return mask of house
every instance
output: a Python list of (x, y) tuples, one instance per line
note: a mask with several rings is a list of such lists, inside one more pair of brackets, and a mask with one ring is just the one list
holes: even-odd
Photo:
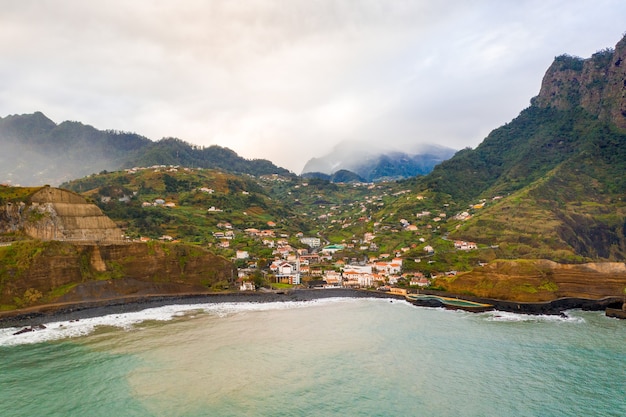
[(249, 254), (248, 251), (242, 250), (237, 250), (236, 253), (236, 259), (247, 259), (249, 258)]
[(291, 264), (287, 262), (282, 262), (278, 267), (277, 271), (279, 275), (290, 275), (294, 273), (295, 271), (295, 267)]
[(461, 250), (468, 250), (477, 249), (477, 244), (474, 242), (459, 241), (455, 241), (454, 245), (456, 249)]
[(429, 285), (429, 280), (426, 278), (422, 276), (423, 277), (415, 277), (410, 280), (410, 286), (415, 286), (424, 287)]
[(320, 247), (321, 245), (321, 239), (316, 237), (304, 237), (300, 239), (300, 242), (312, 248)]
[(354, 272), (364, 274), (371, 274), (373, 270), (372, 265), (353, 265), (349, 264), (351, 265), (345, 265), (343, 269), (345, 273), (346, 272)]
[(251, 281), (243, 281), (241, 282), (240, 291), (255, 291), (256, 288), (255, 287), (254, 283)]
[(434, 248), (432, 246), (428, 245), (423, 248), (423, 249), (424, 252), (429, 253), (434, 253)]

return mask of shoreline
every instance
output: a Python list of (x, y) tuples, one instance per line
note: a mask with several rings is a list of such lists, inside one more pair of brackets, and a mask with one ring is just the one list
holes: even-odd
[(49, 304), (22, 309), (0, 312), (0, 328), (34, 326), (56, 321), (69, 321), (115, 314), (133, 312), (170, 305), (230, 303), (256, 303), (312, 301), (318, 299), (343, 297), (348, 298), (384, 298), (404, 300), (404, 296), (380, 292), (352, 289), (296, 289), (287, 291), (204, 293), (169, 294), (160, 294), (122, 297), (93, 301)]
[[(49, 304), (22, 309), (0, 312), (0, 328), (35, 326), (55, 321), (69, 321), (115, 314), (134, 312), (168, 305), (187, 304), (245, 303), (298, 302), (329, 298), (381, 298), (406, 301), (418, 307), (445, 307), (441, 302), (430, 300), (426, 302), (409, 300), (403, 295), (377, 291), (341, 288), (335, 289), (295, 289), (284, 291), (168, 294), (161, 294), (121, 297), (92, 301)], [(564, 310), (577, 309), (601, 311), (623, 298), (621, 297), (607, 297), (600, 299), (591, 299), (568, 297), (546, 302), (535, 303), (490, 299), (468, 296), (464, 296), (436, 291), (427, 291), (435, 295), (456, 298), (493, 305), (493, 310), (504, 311), (522, 314), (553, 315), (563, 314)]]

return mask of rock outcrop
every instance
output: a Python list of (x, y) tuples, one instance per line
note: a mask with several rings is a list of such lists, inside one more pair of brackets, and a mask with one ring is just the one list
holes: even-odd
[(60, 302), (84, 302), (144, 295), (169, 295), (207, 292), (234, 283), (236, 269), (230, 261), (195, 246), (155, 242), (122, 244), (78, 244), (67, 242), (33, 240), (17, 242), (7, 247), (0, 247), (0, 309), (11, 309)]
[(567, 297), (594, 299), (621, 295), (626, 287), (626, 264), (619, 262), (612, 262), (577, 264), (561, 264), (546, 260), (499, 260), (469, 272), (452, 277), (438, 278), (436, 282), (450, 292), (462, 294), (471, 294), (479, 297), (524, 302), (536, 302), (551, 301)]
[(107, 242), (114, 243), (123, 241), (123, 233), (96, 205), (88, 203), (84, 198), (73, 192), (46, 186), (40, 188), (28, 189), (21, 199), (14, 201), (8, 201), (0, 207), (0, 233), (15, 232), (20, 231), (33, 238), (44, 240), (56, 240), (82, 242)]
[(626, 130), (626, 36), (616, 46), (614, 50), (608, 49), (595, 53), (591, 58), (586, 59), (565, 55), (557, 57), (544, 76), (539, 95), (533, 99), (533, 103), (541, 107), (553, 107), (564, 110), (580, 107), (603, 120), (610, 121), (620, 128)]

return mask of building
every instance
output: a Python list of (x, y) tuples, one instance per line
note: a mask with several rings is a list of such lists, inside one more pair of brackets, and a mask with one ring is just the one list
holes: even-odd
[(316, 248), (321, 246), (321, 239), (316, 237), (301, 237), (300, 242), (312, 248)]
[(236, 259), (247, 259), (249, 258), (249, 254), (248, 251), (242, 250), (237, 250), (236, 253)]
[(334, 245), (329, 245), (323, 248), (322, 248), (321, 252), (325, 254), (333, 254), (344, 249), (344, 245), (336, 244), (332, 244)]

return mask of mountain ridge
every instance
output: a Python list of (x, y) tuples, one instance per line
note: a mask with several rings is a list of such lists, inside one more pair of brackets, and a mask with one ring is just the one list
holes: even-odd
[(263, 159), (245, 159), (229, 149), (215, 145), (204, 147), (195, 146), (176, 138), (164, 138), (159, 141), (153, 141), (135, 133), (107, 130), (98, 130), (92, 126), (73, 121), (65, 121), (57, 124), (39, 111), (32, 114), (10, 115), (0, 119), (0, 144), (4, 148), (0, 158), (0, 180), (22, 185), (39, 185), (46, 184), (57, 185), (63, 182), (105, 170), (116, 170), (138, 166), (162, 165), (167, 164), (219, 168), (225, 171), (256, 175), (277, 174), (289, 175), (289, 171)]
[(589, 259), (623, 261), (626, 257), (626, 130), (625, 117), (622, 109), (626, 102), (626, 73), (621, 62), (626, 53), (626, 38), (620, 41), (614, 50), (606, 49), (585, 60), (565, 55), (557, 57), (544, 76), (539, 95), (531, 100), (531, 105), (510, 122), (494, 130), (474, 149), (461, 150), (455, 156), (439, 165), (427, 177), (407, 181), (419, 190), (427, 189), (446, 194), (462, 206), (471, 207), (480, 201), (497, 197), (502, 199), (483, 210), (470, 210), (470, 217), (450, 233), (450, 237), (500, 245), (507, 257), (546, 258), (564, 262), (582, 262)]
[(344, 141), (334, 147), (332, 151), (324, 156), (309, 159), (302, 170), (302, 175), (318, 173), (326, 175), (330, 178), (339, 171), (350, 171), (368, 182), (375, 182), (402, 179), (429, 173), (435, 165), (451, 157), (457, 150), (441, 146), (428, 144), (414, 145), (413, 149), (399, 150), (395, 149), (377, 148), (355, 141)]

